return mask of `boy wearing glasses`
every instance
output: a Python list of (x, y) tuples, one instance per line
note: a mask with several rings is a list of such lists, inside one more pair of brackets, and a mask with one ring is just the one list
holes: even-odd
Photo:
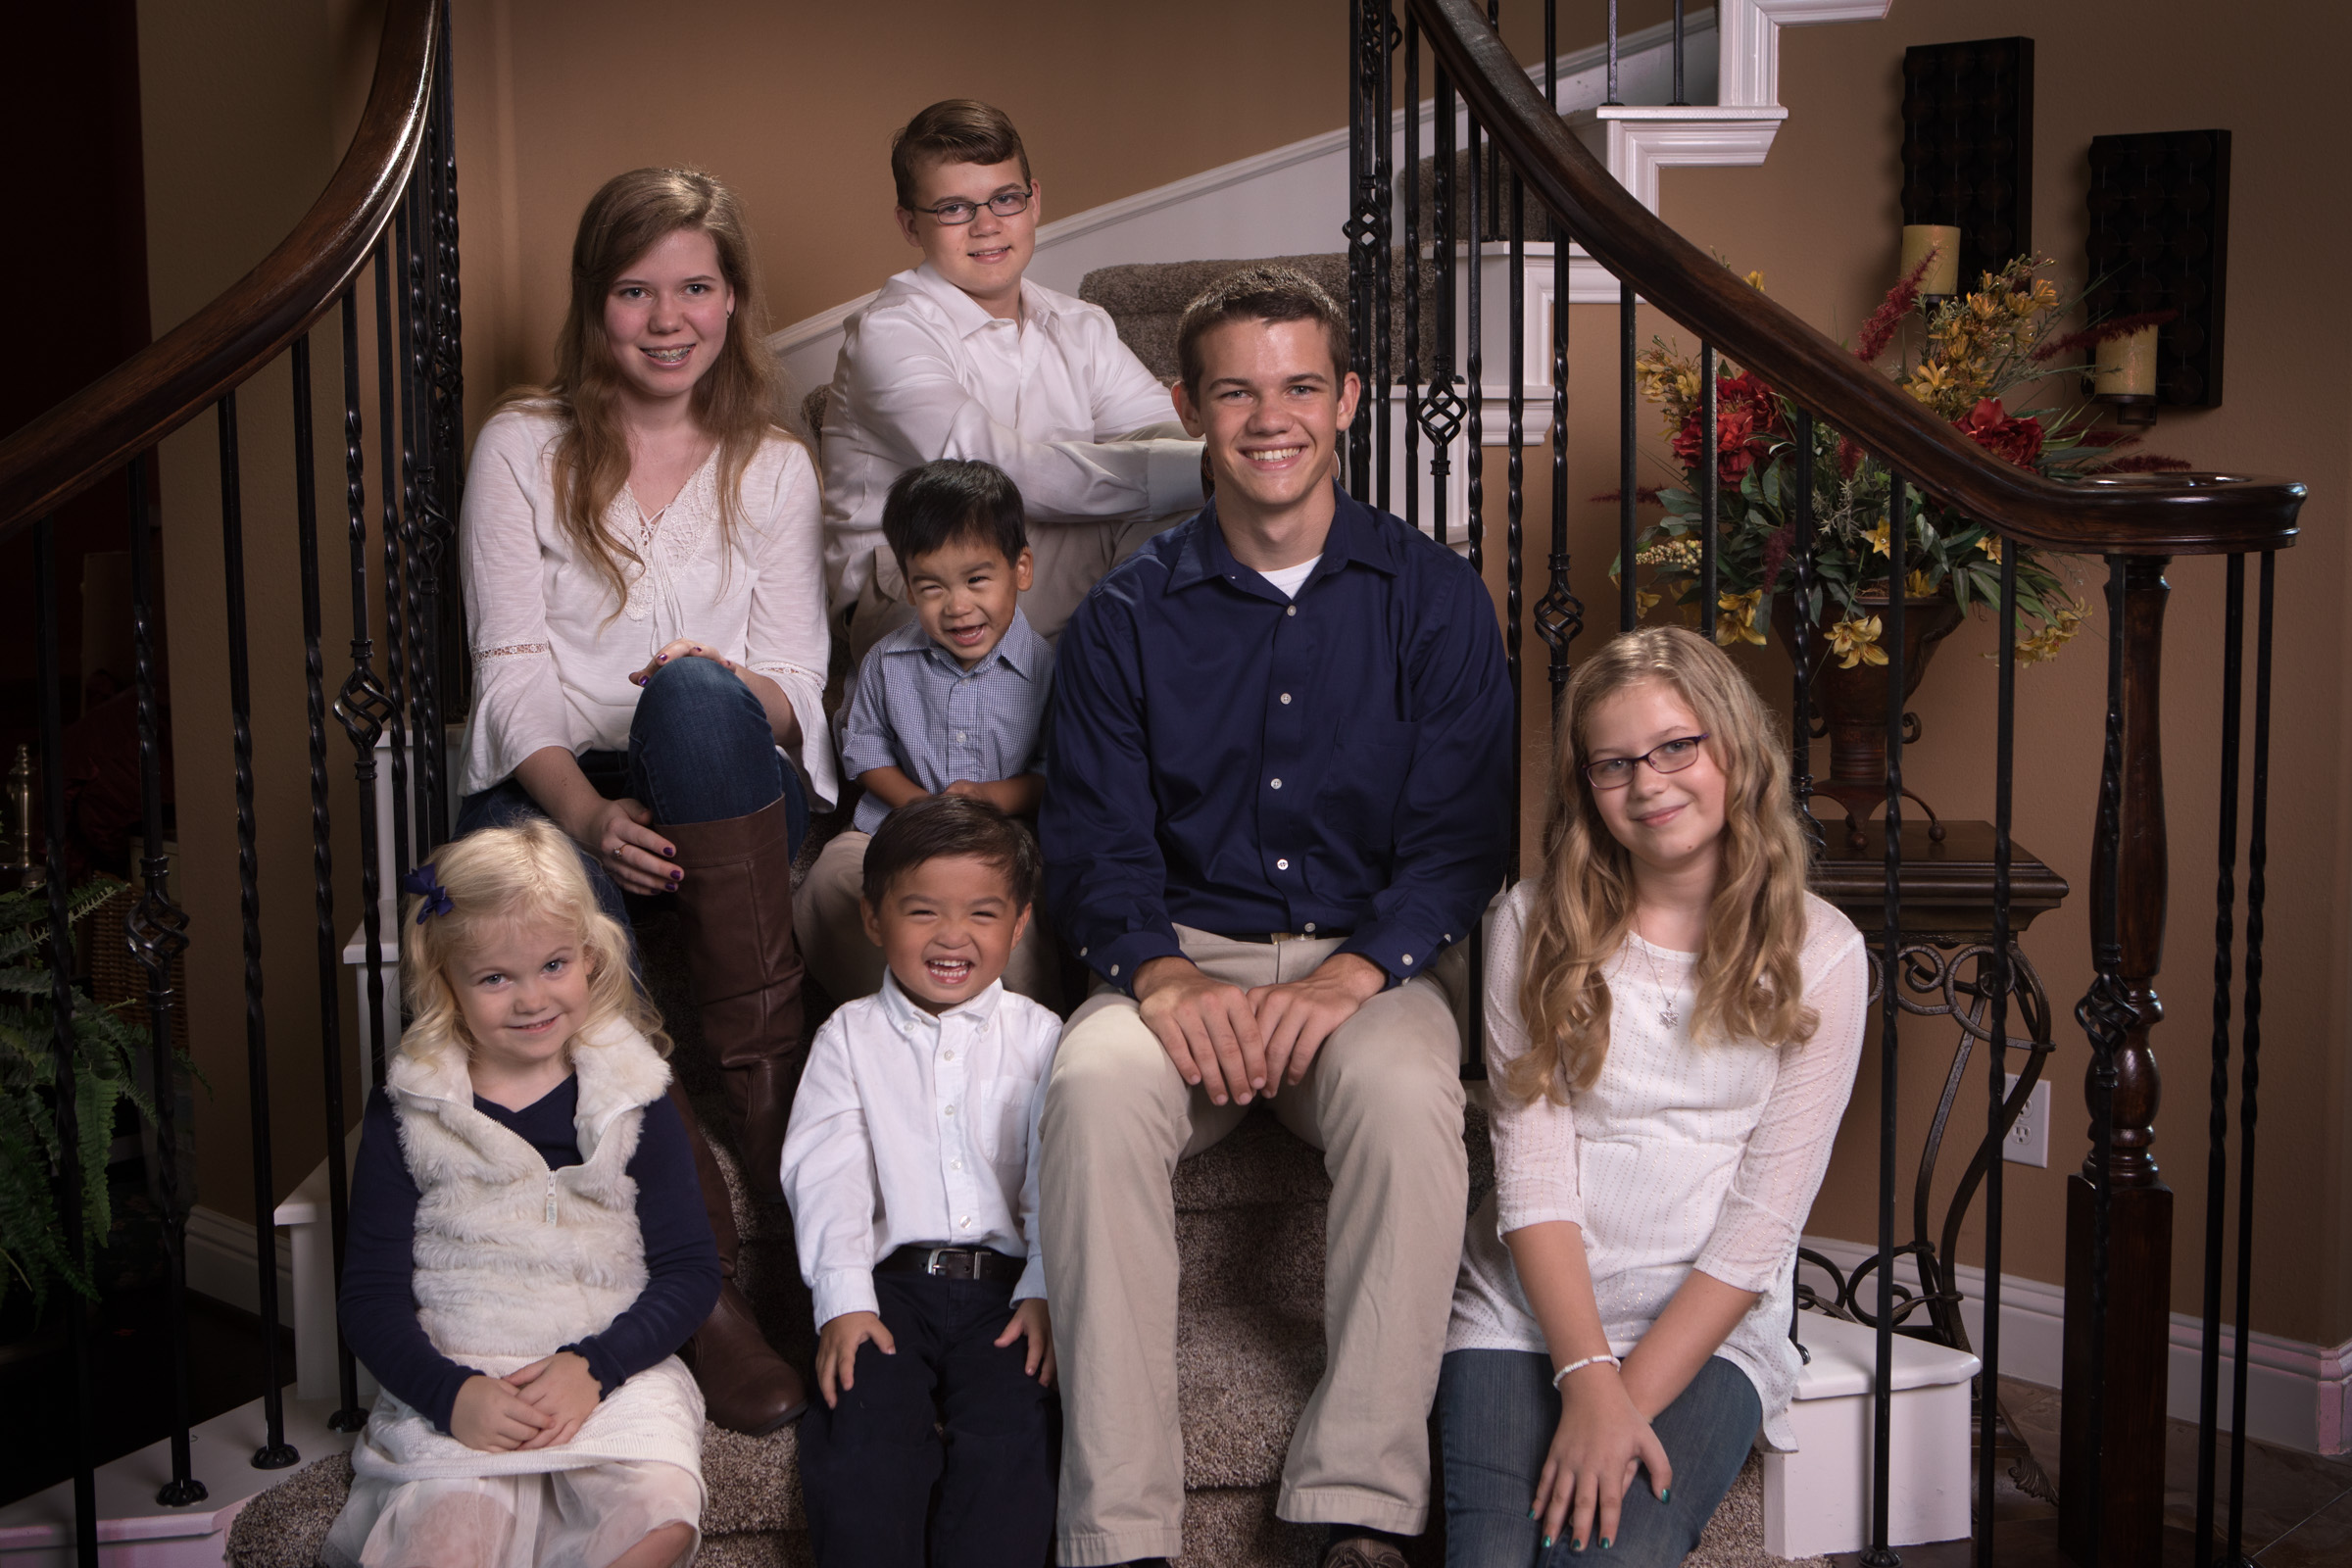
[(985, 461), (1006, 472), (1023, 496), (1035, 553), (1034, 580), (1021, 605), (1035, 630), (1052, 642), (1094, 581), (1146, 538), (1202, 504), (1200, 442), (1184, 438), (1169, 393), (1121, 341), (1104, 311), (1023, 278), (1035, 245), (1040, 192), (1018, 133), (1000, 109), (956, 98), (922, 109), (894, 139), (891, 158), (900, 228), (924, 261), (895, 277), (848, 320), (821, 430), (828, 587), (833, 618), (858, 662), (885, 634), (912, 618), (905, 586), (880, 530), (884, 496), (902, 471), (942, 458)]

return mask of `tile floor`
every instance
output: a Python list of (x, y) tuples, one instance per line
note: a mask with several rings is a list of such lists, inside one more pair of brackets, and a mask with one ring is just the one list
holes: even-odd
[[(2256, 1442), (2248, 1444), (2243, 1545), (2258, 1568), (2343, 1568), (2352, 1562), (2352, 1457), (2325, 1458)], [(2007, 1568), (2064, 1563), (2055, 1546), (2060, 1401), (2056, 1391), (2003, 1379), (2000, 1396), (2010, 1434), (1997, 1450), (2003, 1471), (1995, 1497), (1995, 1558)], [(2165, 1568), (2187, 1568), (2192, 1559), (2198, 1429), (2190, 1422), (2168, 1423)], [(1901, 1548), (1904, 1568), (1960, 1568), (1975, 1561), (1970, 1542)], [(2227, 1518), (2229, 1450), (2226, 1434), (2219, 1457), (2219, 1512)], [(1833, 1559), (1843, 1568), (1860, 1560), (1854, 1553)]]

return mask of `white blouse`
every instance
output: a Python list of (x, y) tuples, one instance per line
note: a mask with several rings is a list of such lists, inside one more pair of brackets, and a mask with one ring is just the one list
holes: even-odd
[(1611, 1047), (1596, 1081), (1562, 1106), (1545, 1098), (1515, 1105), (1501, 1089), (1504, 1065), (1529, 1048), (1518, 1005), (1525, 926), (1536, 885), (1522, 882), (1496, 913), (1488, 952), (1485, 1013), (1494, 1108), (1494, 1192), (1472, 1217), (1448, 1330), (1447, 1348), (1548, 1349), (1518, 1281), (1502, 1234), (1545, 1221), (1579, 1225), (1611, 1352), (1629, 1354), (1693, 1268), (1760, 1298), (1718, 1350), (1749, 1376), (1763, 1404), (1765, 1441), (1781, 1450), (1795, 1446), (1786, 1416), (1800, 1363), (1788, 1337), (1796, 1242), (1823, 1178), (1858, 1065), (1867, 1009), (1868, 956), (1861, 933), (1833, 906), (1807, 895), (1808, 930), (1800, 960), (1805, 999), (1820, 1017), (1812, 1040), (1783, 1049), (1757, 1042), (1691, 1041), (1695, 956), (1655, 947), (1631, 933), (1612, 972)]
[(628, 679), (668, 642), (690, 636), (778, 682), (800, 719), (802, 741), (784, 753), (803, 772), (819, 810), (839, 796), (838, 772), (821, 703), (828, 654), (817, 477), (806, 448), (777, 432), (745, 467), (734, 546), (722, 555), (716, 450), (665, 510), (648, 519), (625, 485), (608, 510), (604, 524), (641, 558), (623, 564), (627, 597), (616, 614), (610, 588), (566, 536), (556, 512), (552, 453), (562, 425), (553, 411), (522, 406), (493, 416), (477, 436), (465, 493), (459, 549), (477, 681), (459, 788), (467, 795), (498, 784), (540, 748), (625, 751), (639, 689)]

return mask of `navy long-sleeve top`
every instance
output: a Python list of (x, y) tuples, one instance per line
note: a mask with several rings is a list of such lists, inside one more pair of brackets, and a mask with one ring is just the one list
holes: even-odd
[(1049, 907), (1088, 965), (1124, 991), (1147, 960), (1180, 954), (1174, 924), (1221, 933), (1347, 934), (1341, 949), (1376, 962), (1395, 984), (1424, 970), (1440, 950), (1464, 937), (1502, 882), (1511, 815), (1510, 696), (1493, 599), (1465, 562), (1430, 538), (1340, 492), (1321, 559), (1293, 599), (1232, 557), (1211, 505), (1116, 566), (1077, 609), (1057, 650), (1049, 781), (1041, 818)]
[[(396, 1111), (387, 1093), (369, 1095), (353, 1176), (339, 1309), (345, 1339), (381, 1385), (447, 1433), (458, 1389), (476, 1372), (440, 1353), (422, 1329), (412, 1289), (415, 1217), (421, 1195), (402, 1153)], [(637, 1186), (636, 1211), (649, 1276), (645, 1290), (603, 1332), (565, 1348), (584, 1356), (605, 1394), (678, 1349), (710, 1313), (720, 1287), (718, 1260), (684, 1125), (666, 1096), (644, 1106), (638, 1146), (625, 1169)], [(582, 1163), (575, 1124), (579, 1081), (572, 1074), (535, 1103), (516, 1111), (476, 1096), (473, 1107), (505, 1125), (537, 1149), (551, 1170)]]

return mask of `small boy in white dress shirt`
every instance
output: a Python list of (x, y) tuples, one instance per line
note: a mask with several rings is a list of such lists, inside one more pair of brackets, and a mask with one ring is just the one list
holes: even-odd
[(1053, 1012), (1003, 988), (999, 978), (1029, 916), (1041, 861), (1030, 834), (987, 801), (939, 794), (903, 807), (878, 827), (864, 858), (863, 920), (888, 963), (880, 993), (845, 1004), (818, 1030), (793, 1107), (780, 1172), (818, 1326), (817, 1393), (799, 1434), (804, 1493), (818, 1568), (915, 1567), (928, 1561), (1031, 1568), (1044, 1560), (1053, 1531), (1054, 1484), (1047, 1441), (1054, 1363), (1038, 1235), (1037, 1118), (1061, 1024)]
[[(866, 655), (843, 709), (840, 738), (844, 772), (864, 788), (852, 827), (828, 841), (795, 897), (795, 922), (809, 974), (834, 998), (864, 997), (882, 984), (883, 956), (859, 919), (865, 847), (890, 811), (941, 793), (974, 796), (1014, 816), (1035, 817), (1043, 792), (1043, 722), (1054, 670), (1054, 652), (1033, 629), (1020, 606), (1033, 577), (1022, 493), (1004, 471), (986, 462), (949, 459), (910, 467), (891, 485), (883, 511), (883, 531), (917, 617), (884, 636)], [(1045, 921), (1034, 919), (1009, 957), (1004, 977), (1006, 988), (1054, 1008), (1058, 1004), (1058, 956)]]

